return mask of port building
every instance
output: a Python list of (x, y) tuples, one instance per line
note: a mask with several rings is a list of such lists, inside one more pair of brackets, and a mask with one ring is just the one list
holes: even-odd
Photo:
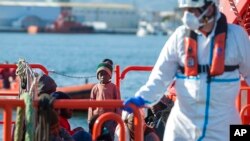
[(76, 21), (83, 23), (89, 24), (101, 28), (106, 31), (111, 32), (135, 32), (137, 28), (139, 17), (135, 7), (129, 4), (104, 3), (93, 3), (71, 2), (61, 2), (39, 1), (0, 1), (0, 29), (21, 29), (26, 28), (31, 25), (35, 25), (40, 27), (47, 26), (55, 21), (62, 11), (62, 10), (69, 9), (74, 16)]

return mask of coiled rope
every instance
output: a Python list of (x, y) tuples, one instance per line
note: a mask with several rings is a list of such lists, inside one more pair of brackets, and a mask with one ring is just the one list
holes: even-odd
[(35, 123), (34, 118), (35, 120), (34, 116), (34, 112), (32, 99), (29, 94), (30, 93), (23, 93), (21, 96), (25, 103), (25, 119), (26, 125), (25, 123), (26, 130), (25, 137), (25, 141), (33, 141), (34, 139), (34, 133), (35, 125), (34, 125)]
[(235, 3), (234, 0), (229, 0), (229, 3), (236, 17), (238, 22), (241, 26), (245, 28), (245, 29), (248, 33), (250, 36), (250, 2), (248, 5), (244, 16), (241, 16), (238, 11)]
[(37, 86), (36, 88), (38, 74), (33, 72), (31, 68), (27, 62), (23, 59), (19, 59), (17, 66), (16, 75), (19, 76), (20, 80), (21, 80), (20, 85), (21, 87), (19, 89), (19, 94), (21, 94), (25, 92), (27, 92), (32, 96), (32, 100), (34, 98), (35, 94), (36, 92), (37, 94)]
[(242, 17), (240, 15), (234, 2), (234, 0), (229, 0), (229, 3), (237, 19), (239, 24), (243, 27), (244, 27), (244, 23)]
[(19, 94), (19, 98), (24, 100), (25, 104), (25, 110), (19, 107), (17, 108), (17, 112), (15, 128), (14, 135), (14, 141), (19, 141), (23, 140), (24, 126), (25, 124), (25, 135), (24, 140), (27, 141), (34, 141), (35, 118), (34, 111), (32, 103), (34, 96), (37, 92), (36, 84), (37, 82), (37, 78), (36, 80), (37, 75), (33, 72), (31, 68), (28, 64), (24, 59), (20, 59), (18, 62), (17, 66), (16, 75), (19, 76), (21, 85), (20, 83)]

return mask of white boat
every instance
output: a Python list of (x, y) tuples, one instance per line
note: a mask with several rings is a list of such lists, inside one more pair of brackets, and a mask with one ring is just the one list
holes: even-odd
[(142, 37), (146, 35), (149, 35), (156, 34), (154, 26), (150, 23), (146, 21), (142, 20), (143, 21), (139, 21), (138, 26), (137, 33), (135, 34), (139, 37)]

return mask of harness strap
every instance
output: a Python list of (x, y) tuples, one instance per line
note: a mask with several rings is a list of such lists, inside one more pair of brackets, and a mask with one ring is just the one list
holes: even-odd
[[(209, 71), (210, 71), (210, 69), (209, 65), (198, 65), (198, 73), (205, 73)], [(227, 66), (224, 66), (224, 71), (226, 72), (230, 72), (235, 70), (239, 68), (239, 65), (235, 65), (229, 66), (225, 65)], [(183, 66), (179, 66), (179, 70), (184, 74), (185, 71)]]

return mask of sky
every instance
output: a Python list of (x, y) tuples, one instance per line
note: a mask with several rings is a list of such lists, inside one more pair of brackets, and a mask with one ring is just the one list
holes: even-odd
[(170, 11), (176, 8), (177, 4), (177, 0), (72, 0), (70, 1), (87, 2), (94, 2), (111, 3), (125, 3), (134, 4), (140, 9), (150, 11)]

